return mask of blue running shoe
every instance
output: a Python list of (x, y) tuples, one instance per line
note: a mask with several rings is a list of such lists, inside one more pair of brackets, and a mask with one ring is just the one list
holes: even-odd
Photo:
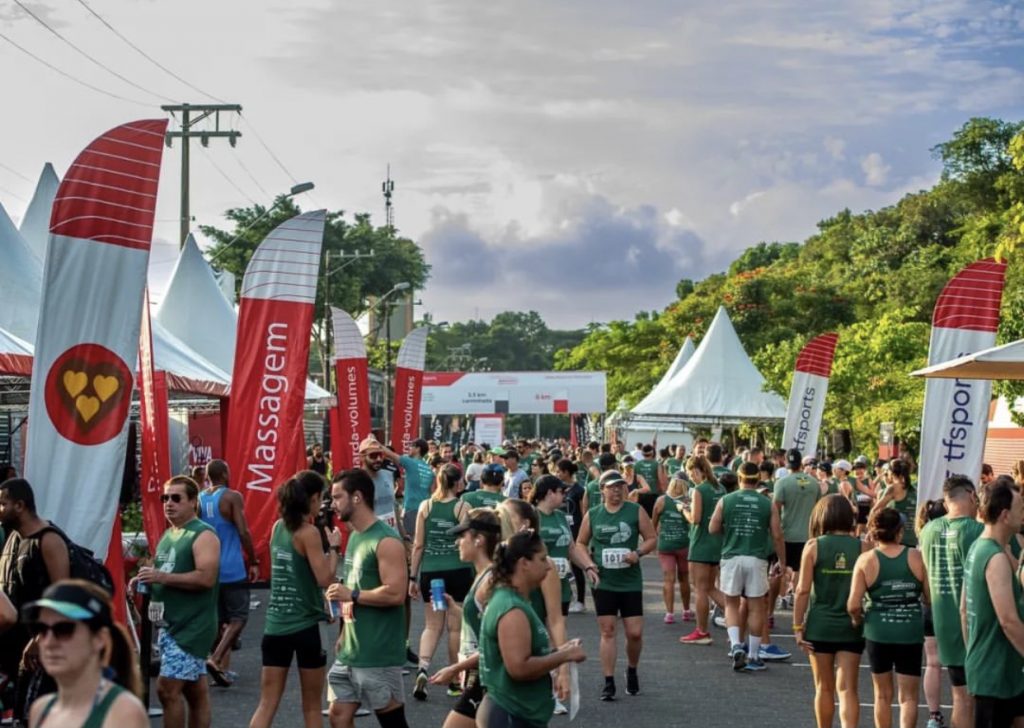
[(762, 645), (759, 649), (758, 659), (762, 661), (782, 661), (788, 659), (792, 656), (791, 653), (786, 651), (774, 644)]
[(742, 671), (747, 664), (747, 656), (742, 645), (737, 644), (732, 647), (730, 655), (734, 671)]
[(759, 659), (747, 660), (743, 670), (746, 672), (756, 672), (765, 671), (766, 667), (763, 661)]

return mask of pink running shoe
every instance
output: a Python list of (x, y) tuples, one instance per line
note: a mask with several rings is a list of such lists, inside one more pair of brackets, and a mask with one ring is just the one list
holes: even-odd
[(713, 641), (709, 633), (700, 631), (699, 629), (695, 629), (694, 631), (687, 635), (680, 638), (679, 641), (684, 644), (703, 645), (709, 645), (713, 643)]
[(695, 621), (695, 614), (693, 610), (686, 609), (682, 613), (682, 620), (688, 622)]
[(665, 625), (675, 624), (675, 618), (673, 613), (665, 613), (663, 621)]

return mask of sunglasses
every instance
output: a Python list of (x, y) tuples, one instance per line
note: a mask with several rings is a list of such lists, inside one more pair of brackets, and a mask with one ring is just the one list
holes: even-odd
[(60, 641), (66, 641), (72, 637), (79, 623), (74, 621), (63, 621), (51, 624), (40, 622), (32, 623), (28, 625), (28, 629), (33, 638), (41, 638), (45, 635), (51, 632), (56, 639)]
[(162, 494), (160, 497), (161, 503), (166, 503), (169, 501), (176, 503), (180, 503), (182, 500), (182, 495), (178, 493), (173, 493), (171, 494)]
[(383, 453), (379, 452), (373, 452), (369, 453), (366, 453), (363, 457), (370, 460), (377, 460), (383, 458)]

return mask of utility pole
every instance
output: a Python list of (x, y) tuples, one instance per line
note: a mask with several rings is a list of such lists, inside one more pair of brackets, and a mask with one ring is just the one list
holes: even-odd
[[(189, 209), (189, 194), (190, 138), (199, 138), (204, 147), (208, 147), (210, 138), (226, 138), (232, 147), (236, 146), (237, 140), (241, 136), (241, 132), (220, 129), (220, 112), (229, 112), (240, 113), (242, 109), (241, 105), (227, 104), (201, 105), (186, 104), (160, 106), (163, 111), (172, 113), (181, 112), (181, 131), (166, 131), (166, 146), (171, 147), (173, 138), (182, 138), (181, 207), (180, 232), (180, 246), (183, 247), (190, 231), (191, 221)], [(214, 118), (214, 130), (193, 131), (192, 127), (211, 116)]]

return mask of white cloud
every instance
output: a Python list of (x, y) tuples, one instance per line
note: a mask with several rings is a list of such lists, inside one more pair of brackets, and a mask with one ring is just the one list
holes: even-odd
[(887, 181), (891, 166), (885, 163), (881, 154), (877, 152), (872, 152), (861, 159), (861, 167), (865, 176), (865, 184), (872, 187), (879, 187), (884, 185)]

